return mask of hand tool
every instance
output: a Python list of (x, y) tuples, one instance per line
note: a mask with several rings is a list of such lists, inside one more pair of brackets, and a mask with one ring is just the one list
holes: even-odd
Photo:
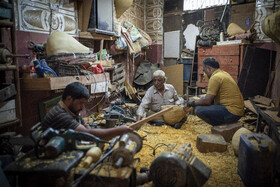
[(112, 154), (112, 160), (113, 164), (116, 168), (128, 166), (133, 162), (134, 155), (141, 150), (142, 146), (142, 139), (137, 133), (133, 132), (129, 132), (122, 135), (119, 140), (119, 147), (115, 149), (114, 150)]
[(35, 143), (35, 152), (37, 157), (40, 158), (53, 158), (57, 157), (60, 153), (64, 151), (75, 150), (81, 150), (85, 151), (92, 147), (93, 145), (88, 146), (84, 146), (78, 145), (78, 142), (82, 140), (87, 141), (91, 141), (95, 143), (96, 145), (94, 146), (98, 146), (99, 142), (103, 142), (106, 143), (109, 141), (103, 140), (91, 134), (84, 132), (78, 132), (71, 129), (65, 130), (54, 130), (53, 128), (49, 128), (44, 131), (43, 132), (41, 126), (42, 125), (38, 124), (33, 128), (31, 130), (31, 136)]

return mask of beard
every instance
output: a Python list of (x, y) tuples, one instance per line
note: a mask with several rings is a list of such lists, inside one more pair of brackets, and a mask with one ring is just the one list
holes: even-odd
[(78, 110), (75, 110), (73, 103), (71, 103), (68, 108), (69, 108), (70, 111), (76, 115), (79, 115), (80, 110), (76, 111)]

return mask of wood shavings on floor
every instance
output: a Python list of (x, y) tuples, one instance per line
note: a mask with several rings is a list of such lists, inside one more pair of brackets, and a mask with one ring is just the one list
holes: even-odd
[[(197, 150), (196, 145), (197, 136), (201, 134), (211, 134), (211, 126), (202, 120), (195, 116), (190, 115), (184, 125), (179, 129), (174, 129), (173, 127), (165, 125), (159, 127), (146, 124), (141, 127), (138, 132), (141, 137), (144, 137), (143, 146), (140, 152), (135, 155), (135, 158), (140, 158), (140, 162), (137, 168), (138, 173), (142, 167), (149, 168), (152, 162), (160, 153), (167, 148), (162, 144), (171, 145), (176, 145), (176, 148), (171, 152), (176, 152), (181, 146), (190, 143), (193, 150), (193, 154), (198, 158), (212, 170), (210, 177), (204, 186), (244, 186), (242, 181), (240, 177), (237, 172), (238, 161), (238, 157), (235, 156), (233, 150), (231, 143), (228, 143), (228, 147), (226, 152), (222, 153), (215, 152), (209, 153), (201, 153)], [(153, 186), (152, 182), (142, 185), (143, 186)], [(154, 151), (155, 155), (152, 155)]]

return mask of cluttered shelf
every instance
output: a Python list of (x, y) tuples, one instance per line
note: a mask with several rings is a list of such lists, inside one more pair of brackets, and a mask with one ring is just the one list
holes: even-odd
[(94, 33), (86, 32), (80, 32), (79, 34), (79, 38), (87, 39), (100, 40), (115, 40), (116, 38), (117, 37), (107, 35)]
[(28, 91), (43, 90), (51, 90), (64, 89), (69, 83), (78, 81), (79, 82), (83, 83), (85, 85), (91, 85), (96, 83), (107, 82), (111, 79), (110, 78), (109, 73), (105, 73), (103, 74), (93, 74), (89, 75), (73, 76), (56, 77), (42, 78), (25, 78), (21, 79), (21, 86), (22, 90)]

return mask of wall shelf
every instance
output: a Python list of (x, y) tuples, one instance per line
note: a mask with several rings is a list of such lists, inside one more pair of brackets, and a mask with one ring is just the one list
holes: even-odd
[(95, 83), (109, 81), (110, 77), (109, 73), (104, 73), (106, 74), (95, 74), (91, 75), (73, 76), (57, 77), (45, 78), (38, 78), (30, 79), (32, 78), (21, 79), (21, 86), (22, 90), (29, 91), (42, 91), (53, 90), (64, 89), (69, 83), (74, 82), (80, 82), (85, 85), (90, 85)]

